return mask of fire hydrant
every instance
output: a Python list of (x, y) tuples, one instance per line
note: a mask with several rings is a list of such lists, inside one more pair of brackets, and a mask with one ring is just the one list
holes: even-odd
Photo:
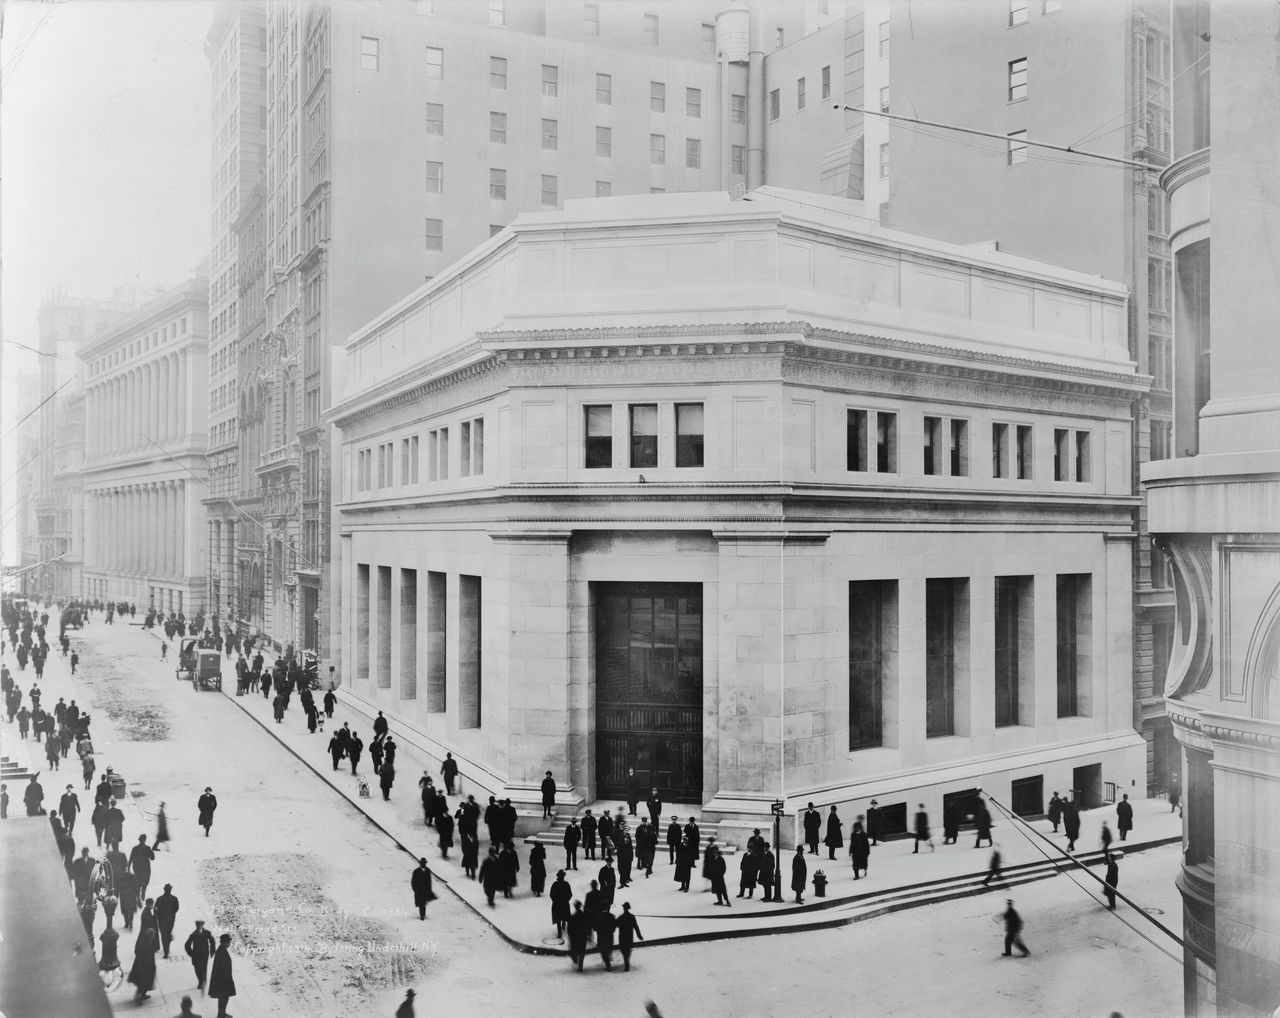
[(825, 897), (825, 893), (827, 885), (827, 878), (823, 870), (818, 870), (813, 877), (813, 884), (814, 892), (816, 897)]

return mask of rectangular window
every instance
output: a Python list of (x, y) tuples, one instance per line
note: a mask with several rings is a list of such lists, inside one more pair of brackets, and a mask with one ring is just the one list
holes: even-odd
[(943, 470), (942, 455), (942, 445), (943, 419), (938, 417), (926, 416), (924, 420), (923, 474), (931, 476), (941, 474)]
[(1070, 479), (1070, 452), (1071, 448), (1070, 431), (1066, 429), (1054, 429), (1054, 481), (1066, 481)]
[(769, 94), (770, 121), (777, 121), (780, 117), (780, 89), (772, 89)]
[(429, 161), (426, 164), (426, 177), (425, 188), (427, 193), (443, 194), (443, 162)]
[(425, 224), (425, 249), (429, 251), (443, 251), (443, 221), (439, 219), (426, 219)]
[(652, 14), (645, 14), (643, 27), (644, 33), (644, 40), (647, 45), (655, 46), (659, 46), (659, 20), (658, 15)]
[(357, 563), (355, 636), (356, 648), (355, 670), (357, 679), (368, 680), (369, 673), (370, 566), (364, 563)]
[(661, 113), (665, 113), (665, 83), (662, 82), (650, 81), (650, 106), (651, 112)]
[(686, 116), (694, 118), (701, 118), (702, 93), (700, 88), (686, 88)]
[(394, 443), (384, 443), (379, 446), (379, 487), (385, 488), (394, 486)]
[(608, 405), (585, 406), (585, 468), (612, 468), (612, 407)]
[(611, 75), (607, 74), (597, 73), (595, 77), (596, 81), (595, 91), (597, 104), (608, 105), (612, 105), (612, 100)]
[(879, 24), (878, 29), (878, 54), (881, 59), (888, 58), (890, 49), (890, 24), (887, 20)]
[(1007, 478), (1011, 476), (1011, 455), (1009, 425), (1002, 423), (992, 423), (992, 478)]
[(1062, 11), (1062, 0), (1043, 0), (1043, 14), (1052, 14)]
[(889, 143), (882, 143), (879, 147), (879, 175), (882, 180), (889, 176)]
[(879, 108), (882, 113), (886, 113), (890, 112), (889, 86), (882, 86), (879, 91)]
[(459, 428), (460, 477), (470, 477), (471, 467), (470, 461), (471, 453), (471, 423), (463, 421)]
[(715, 28), (714, 24), (702, 23), (700, 27), (700, 51), (705, 54), (713, 55), (717, 52), (716, 47)]
[(542, 95), (546, 97), (558, 97), (558, 67), (554, 65), (542, 65)]
[(1079, 716), (1087, 713), (1087, 696), (1091, 635), (1091, 576), (1087, 574), (1064, 574), (1056, 577), (1057, 609), (1057, 712), (1058, 718)]
[(665, 165), (665, 136), (658, 134), (650, 134), (650, 145), (651, 163), (657, 165)]
[(950, 437), (949, 448), (950, 470), (951, 476), (967, 476), (969, 471), (968, 466), (968, 448), (967, 421), (952, 419), (950, 423)]
[(702, 467), (704, 463), (704, 405), (699, 404), (675, 404), (676, 422), (676, 467)]
[(876, 416), (877, 433), (876, 437), (877, 445), (877, 464), (876, 469), (878, 473), (897, 473), (896, 447), (897, 441), (897, 414), (892, 412), (878, 412)]
[(558, 205), (558, 178), (553, 175), (541, 175), (541, 203), (543, 206), (554, 207)]
[(737, 175), (745, 175), (745, 146), (737, 145), (731, 145), (731, 173)]
[(932, 738), (956, 735), (956, 707), (957, 673), (965, 670), (964, 654), (967, 650), (965, 609), (968, 581), (961, 578), (926, 579), (925, 655), (926, 659), (926, 738)]
[(447, 598), (447, 576), (444, 572), (428, 571), (427, 576), (427, 627), (426, 703), (428, 713), (443, 713), (446, 709), (446, 668), (448, 607)]
[(612, 195), (611, 181), (605, 181), (597, 180), (595, 183), (595, 197), (607, 197)]
[(1025, 163), (1028, 157), (1028, 147), (1026, 141), (1027, 133), (1024, 129), (1016, 132), (1010, 132), (1008, 136), (1007, 151), (1007, 165), (1015, 165)]
[(699, 139), (686, 139), (686, 147), (685, 162), (686, 168), (697, 169), (701, 168), (701, 143)]
[(377, 663), (376, 686), (380, 688), (391, 688), (391, 610), (392, 605), (391, 574), (391, 566), (377, 566), (377, 616), (376, 623)]
[(1163, 189), (1158, 186), (1153, 186), (1148, 189), (1148, 232), (1162, 237), (1167, 234), (1166, 201)]
[(399, 663), (400, 685), (400, 695), (402, 699), (417, 699), (417, 569), (400, 569), (400, 659)]
[(507, 113), (492, 111), (489, 114), (489, 129), (490, 141), (495, 143), (506, 144), (507, 140)]
[(629, 406), (630, 422), (630, 467), (635, 468), (652, 468), (657, 466), (657, 406), (652, 404)]
[(999, 727), (1019, 724), (1022, 710), (1029, 719), (1034, 716), (1030, 693), (1030, 675), (1033, 662), (1032, 625), (1032, 576), (996, 576), (995, 580), (994, 603), (994, 649), (995, 725)]
[(428, 79), (439, 80), (443, 80), (443, 49), (436, 47), (427, 47), (426, 52), (426, 76)]
[(499, 27), (505, 26), (505, 0), (489, 0), (489, 25)]
[(864, 472), (868, 470), (868, 411), (850, 408), (847, 412), (846, 429), (846, 470), (853, 472)]
[(1019, 58), (1008, 63), (1008, 102), (1026, 99), (1028, 94), (1028, 58)]
[(490, 87), (497, 89), (507, 89), (507, 60), (504, 58), (494, 57), (490, 56)]
[(489, 168), (489, 193), (491, 199), (500, 200), (507, 200), (507, 173), (505, 169), (495, 168)]
[(745, 124), (746, 108), (746, 95), (731, 94), (731, 108), (730, 115), (731, 123), (736, 124)]
[(361, 69), (376, 71), (380, 69), (380, 39), (373, 37), (361, 37)]
[(796, 89), (797, 99), (797, 110), (801, 111), (805, 109), (807, 100), (806, 95), (807, 86), (805, 77), (801, 77), (797, 79)]
[(1032, 427), (1028, 425), (1018, 425), (1016, 429), (1017, 448), (1016, 453), (1016, 470), (1018, 479), (1031, 479), (1033, 475), (1033, 458)]
[(1167, 421), (1152, 421), (1151, 426), (1150, 449), (1150, 460), (1157, 460), (1171, 458), (1171, 442), (1172, 430), (1171, 423)]
[(611, 148), (611, 128), (598, 126), (596, 128), (596, 156), (609, 157), (612, 155)]
[(419, 484), (419, 438), (415, 435), (402, 439), (402, 454), (401, 475), (403, 484)]
[(897, 631), (897, 581), (891, 580), (850, 581), (849, 588), (849, 750), (884, 746), (884, 706), (886, 689), (896, 675), (898, 646)]
[(443, 136), (443, 123), (444, 109), (443, 104), (429, 103), (426, 106), (426, 133), (430, 136)]
[(558, 123), (556, 120), (543, 118), (541, 122), (541, 145), (544, 150), (558, 150)]
[(1028, 21), (1028, 10), (1029, 0), (1010, 0), (1009, 19), (1009, 26), (1012, 27), (1024, 24)]
[(825, 100), (831, 98), (831, 69), (830, 65), (826, 65), (821, 70), (821, 97)]
[(600, 7), (598, 3), (586, 3), (584, 6), (584, 24), (583, 26), (584, 34), (591, 36), (599, 36), (600, 32)]
[(482, 598), (480, 577), (461, 574), (459, 578), (458, 686), (459, 698), (458, 724), (460, 728), (469, 729), (480, 728), (482, 723), (482, 631), (481, 622)]
[(471, 476), (478, 476), (484, 474), (485, 464), (485, 434), (483, 418), (477, 418), (469, 422), (471, 435), (469, 454)]
[(776, 26), (775, 41), (775, 49), (779, 49), (783, 47), (785, 43), (785, 34), (783, 26)]
[(1074, 481), (1087, 484), (1091, 479), (1090, 444), (1090, 433), (1086, 431), (1076, 431), (1075, 436), (1075, 460)]

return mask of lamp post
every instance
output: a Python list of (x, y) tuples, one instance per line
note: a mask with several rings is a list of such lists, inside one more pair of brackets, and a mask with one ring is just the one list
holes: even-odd
[(780, 840), (780, 825), (785, 803), (781, 800), (775, 800), (771, 805), (771, 810), (773, 817), (773, 845), (775, 857), (775, 879), (774, 895), (775, 901), (781, 901), (782, 885), (782, 858)]

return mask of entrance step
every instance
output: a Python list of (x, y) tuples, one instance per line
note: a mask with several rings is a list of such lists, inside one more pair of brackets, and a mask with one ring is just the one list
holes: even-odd
[[(525, 837), (525, 844), (541, 844), (548, 848), (563, 848), (564, 833), (573, 817), (581, 822), (586, 810), (580, 813), (555, 815), (548, 826), (543, 829)], [(715, 825), (708, 827), (700, 825), (700, 856), (713, 838), (725, 857), (735, 855), (739, 850), (738, 846), (723, 841)], [(666, 838), (666, 825), (660, 825), (658, 851), (660, 855), (667, 853)], [(628, 825), (633, 834), (641, 819), (649, 819), (645, 816), (628, 817)], [(601, 814), (592, 806), (592, 815), (597, 817)]]

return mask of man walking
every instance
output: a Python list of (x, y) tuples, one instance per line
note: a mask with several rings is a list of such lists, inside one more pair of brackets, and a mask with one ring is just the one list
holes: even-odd
[(426, 857), (421, 857), (417, 868), (413, 870), (411, 877), (411, 888), (413, 892), (415, 904), (419, 911), (420, 920), (425, 920), (426, 907), (429, 901), (435, 898), (432, 889), (432, 876)]
[(1002, 867), (1001, 869), (1002, 859), (998, 846), (993, 846), (989, 864), (989, 868), (986, 877), (982, 882), (983, 886), (987, 886), (994, 880), (1003, 882)]
[(630, 958), (635, 939), (644, 940), (643, 936), (640, 931), (635, 917), (630, 910), (630, 902), (624, 902), (622, 906), (623, 911), (616, 921), (618, 945), (623, 961), (624, 971), (630, 971)]
[(928, 817), (923, 803), (920, 803), (914, 819), (914, 842), (913, 854), (918, 854), (919, 846), (922, 841), (927, 843), (931, 852), (936, 850), (931, 838)]
[(1058, 833), (1063, 811), (1063, 802), (1056, 791), (1054, 791), (1049, 802), (1048, 809), (1048, 818), (1052, 825), (1052, 833)]
[(172, 884), (164, 884), (164, 892), (156, 899), (154, 910), (159, 930), (164, 959), (169, 959), (174, 927), (179, 906), (179, 900), (172, 893)]
[(1023, 922), (1019, 914), (1014, 908), (1014, 903), (1012, 899), (1007, 899), (1007, 907), (1003, 915), (1005, 931), (1003, 956), (1007, 957), (1012, 955), (1011, 948), (1016, 945), (1024, 958), (1030, 954), (1029, 950), (1021, 939), (1021, 931), (1023, 927)]
[[(837, 814), (837, 807), (833, 804), (830, 808), (827, 823), (826, 836), (824, 840), (829, 850), (829, 860), (836, 860), (836, 850), (843, 847), (842, 822)], [(803, 851), (803, 846), (799, 846)]]
[(667, 830), (666, 840), (669, 851), (669, 864), (674, 865), (676, 861), (676, 857), (682, 841), (682, 832), (676, 816), (673, 815)]
[(879, 842), (881, 834), (881, 818), (877, 800), (872, 799), (866, 814), (866, 832), (872, 846), (876, 846)]
[(206, 837), (208, 837), (213, 820), (213, 816), (217, 806), (217, 800), (212, 791), (211, 787), (206, 787), (203, 794), (199, 798), (197, 803), (198, 815), (198, 824), (205, 829)]
[(209, 983), (209, 996), (218, 1001), (217, 1018), (231, 1018), (226, 1009), (229, 998), (237, 994), (233, 980), (232, 963), (229, 948), (231, 934), (223, 933), (219, 939), (219, 945), (214, 955)]
[(73, 834), (76, 818), (81, 809), (78, 797), (74, 792), (72, 785), (67, 785), (66, 790), (60, 800), (59, 807), (59, 812), (68, 835)]
[(1065, 834), (1068, 840), (1067, 852), (1074, 852), (1076, 841), (1079, 837), (1080, 819), (1078, 808), (1073, 800), (1066, 800), (1063, 805), (1062, 821)]
[(1133, 827), (1133, 808), (1129, 801), (1128, 795), (1124, 794), (1120, 803), (1116, 805), (1117, 823), (1117, 829), (1119, 833), (1119, 841), (1127, 841), (1126, 835)]
[(204, 928), (204, 920), (196, 920), (194, 930), (188, 937), (184, 945), (185, 952), (190, 957), (197, 980), (197, 989), (204, 990), (210, 956), (215, 950), (215, 944), (212, 934)]
[(458, 771), (457, 763), (452, 756), (451, 752), (447, 752), (446, 757), (442, 764), (441, 773), (445, 786), (446, 795), (450, 796), (454, 795), (454, 783), (456, 779)]
[(137, 881), (139, 899), (144, 899), (151, 876), (151, 864), (155, 857), (154, 850), (146, 844), (147, 835), (143, 834), (139, 836), (137, 844), (132, 848), (129, 858), (129, 866)]

